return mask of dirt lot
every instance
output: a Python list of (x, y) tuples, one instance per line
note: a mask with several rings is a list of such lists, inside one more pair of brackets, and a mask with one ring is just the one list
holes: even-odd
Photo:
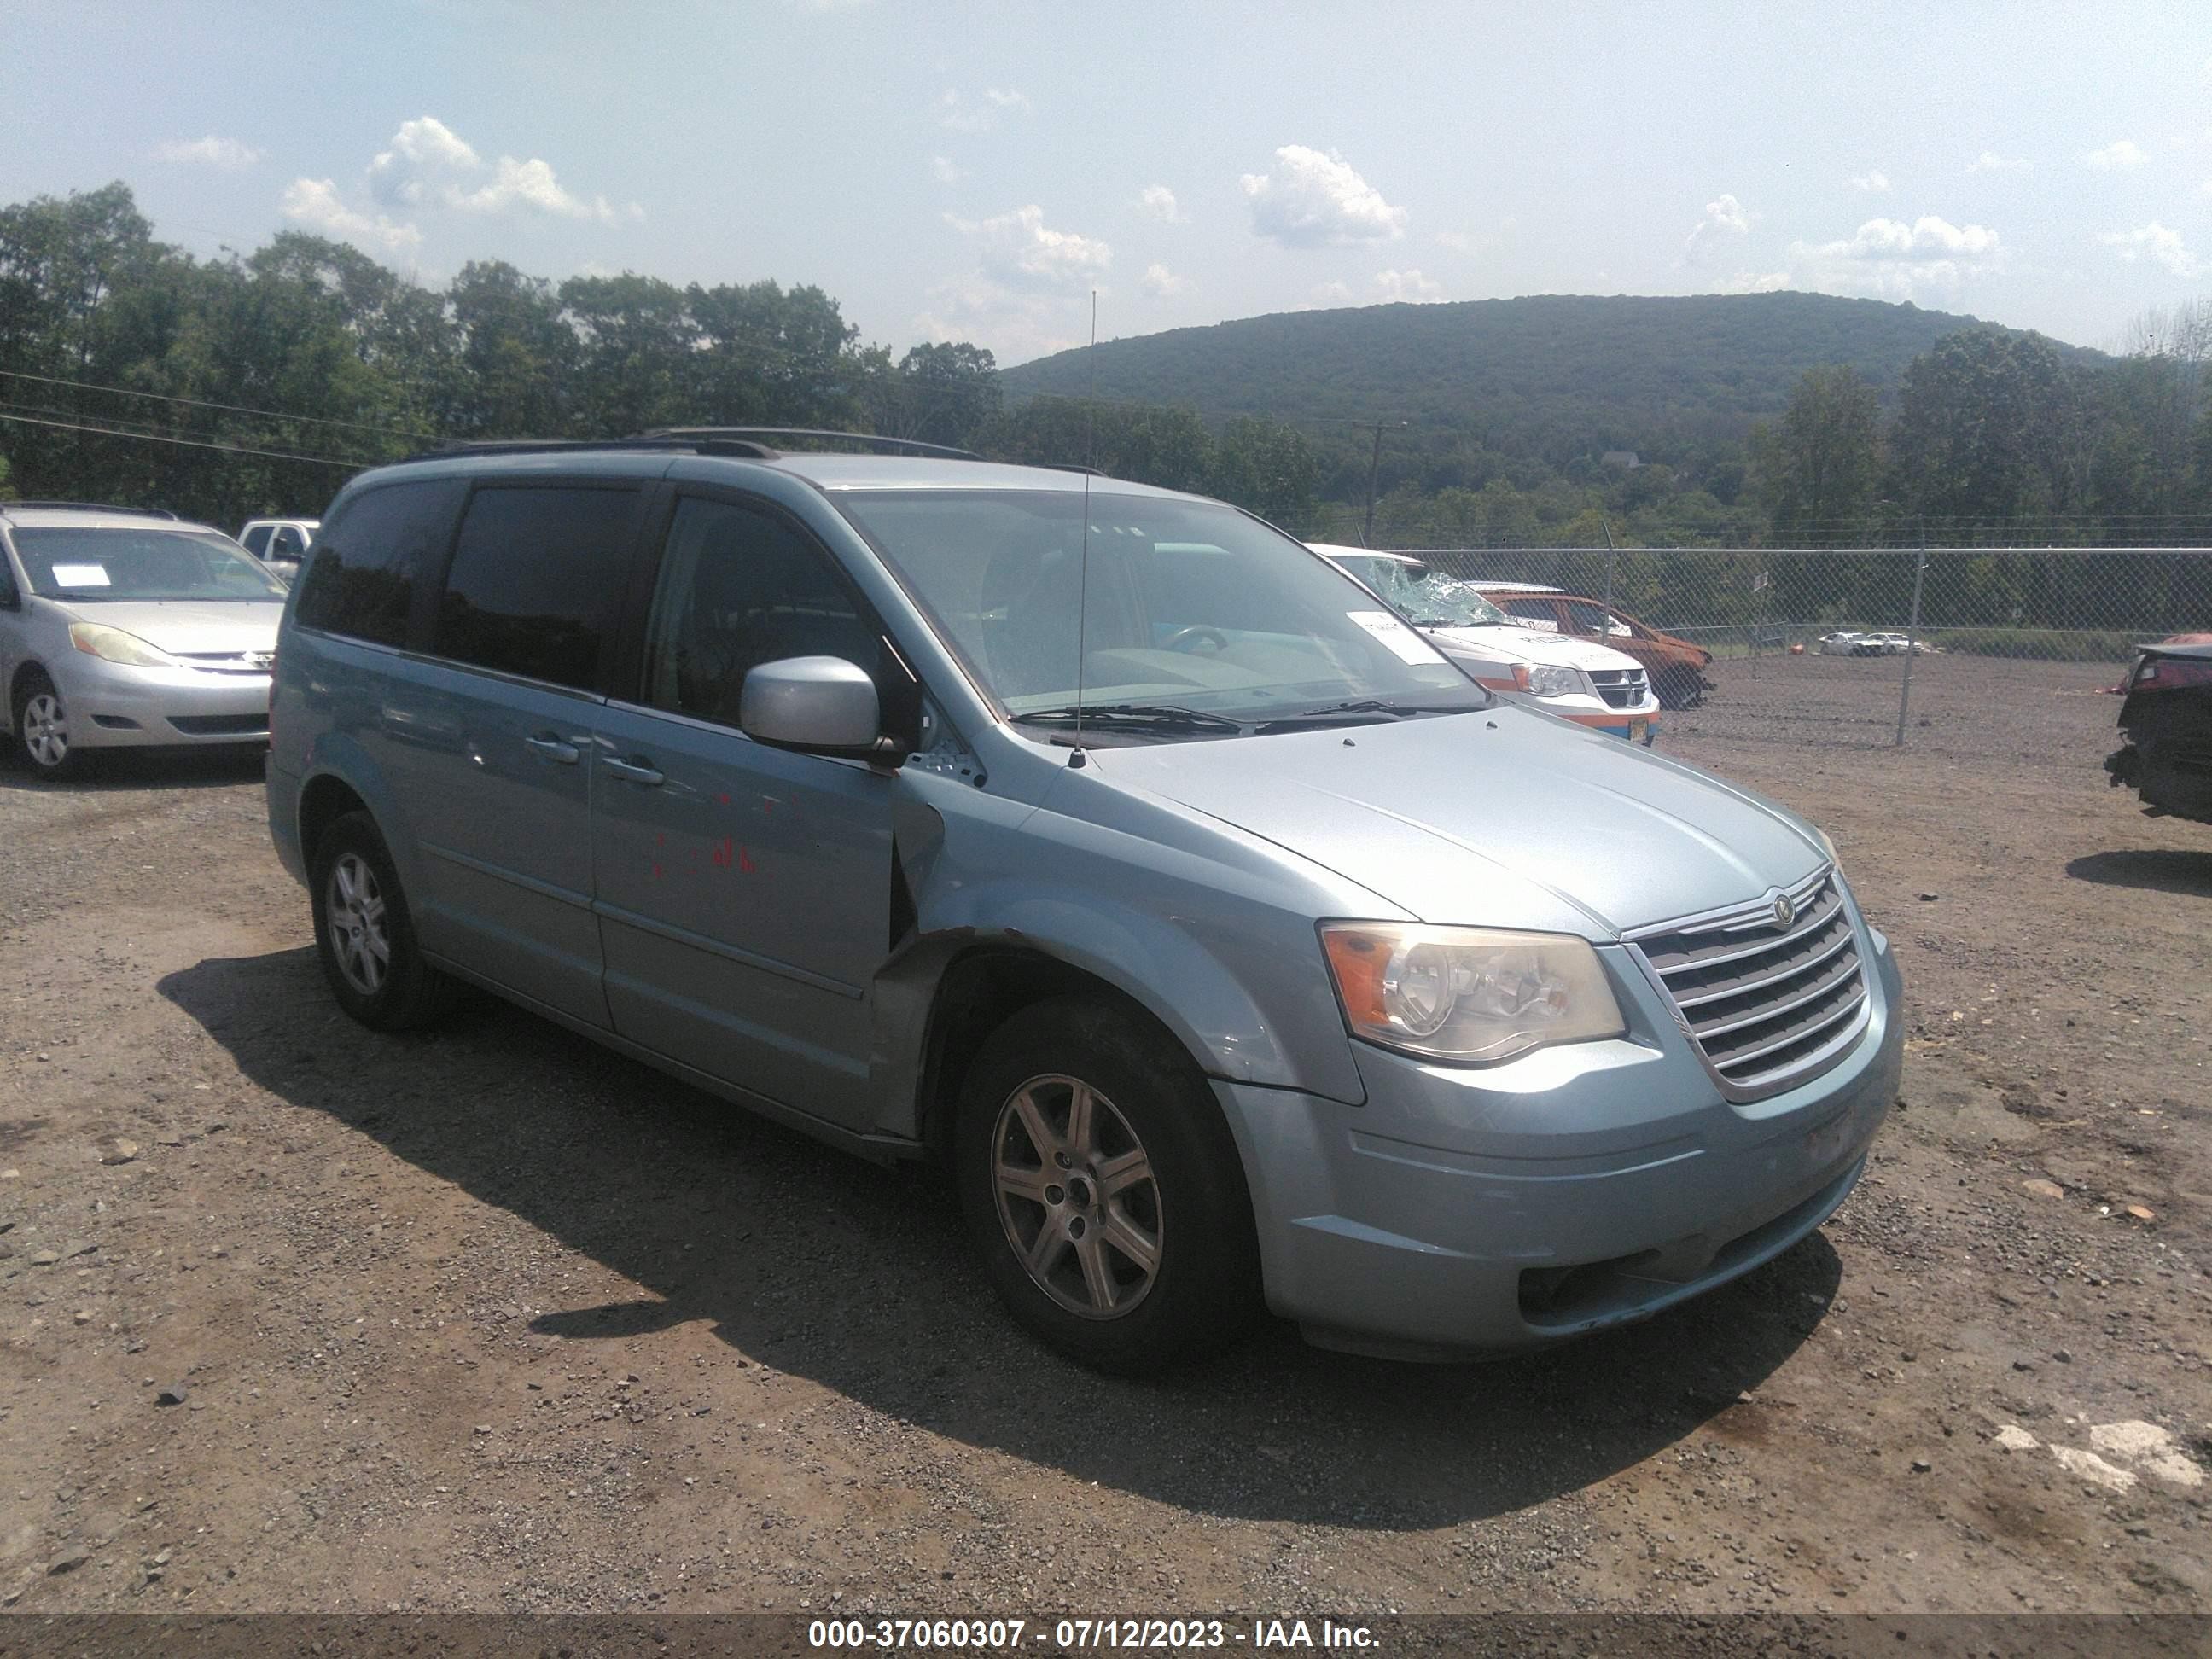
[(1647, 1325), (1533, 1359), (1486, 1367), (1404, 1368), (1313, 1352), (1279, 1329), (1165, 1384), (1105, 1382), (1016, 1335), (969, 1264), (937, 1179), (872, 1169), (717, 1105), (523, 1014), (489, 1006), (426, 1037), (378, 1038), (338, 1016), (312, 961), (305, 901), (268, 851), (257, 766), (138, 762), (65, 791), (0, 769), (0, 1591), (18, 1609), (1243, 1611), (1430, 1609), (2203, 1610), (2212, 1604), (2212, 1305), (2206, 996), (2212, 974), (2212, 829), (2144, 818), (2103, 780), (2113, 671), (1942, 659), (1919, 665), (1912, 748), (1887, 748), (1898, 663), (1799, 659), (1735, 665), (1713, 707), (1674, 719), (1667, 746), (1807, 811), (1834, 834), (1866, 908), (1897, 944), (1911, 1006), (1903, 1098), (1861, 1191), (1820, 1234), (1741, 1283)]

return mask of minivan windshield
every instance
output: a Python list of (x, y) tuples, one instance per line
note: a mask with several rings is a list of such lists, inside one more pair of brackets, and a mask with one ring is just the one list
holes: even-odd
[(882, 553), (975, 677), (1016, 720), (1047, 726), (1073, 713), (1163, 738), (1220, 737), (1316, 719), (1375, 718), (1485, 707), (1489, 696), (1402, 621), (1306, 548), (1231, 507), (1184, 499), (1091, 491), (837, 491), (837, 505)]
[(288, 589), (231, 539), (214, 532), (135, 527), (17, 527), (12, 533), (33, 592), (43, 598), (75, 603), (126, 601), (282, 601)]
[(1373, 589), (1419, 627), (1492, 626), (1510, 623), (1510, 617), (1469, 586), (1427, 564), (1395, 557), (1342, 556), (1339, 562), (1358, 579)]

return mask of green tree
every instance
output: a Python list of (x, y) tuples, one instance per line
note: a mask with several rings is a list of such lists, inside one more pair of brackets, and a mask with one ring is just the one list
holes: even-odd
[(1754, 426), (1750, 441), (1757, 492), (1767, 511), (1770, 538), (1780, 545), (1833, 545), (1859, 539), (1873, 504), (1879, 467), (1879, 402), (1875, 388), (1848, 365), (1830, 365), (1806, 370), (1778, 422)]

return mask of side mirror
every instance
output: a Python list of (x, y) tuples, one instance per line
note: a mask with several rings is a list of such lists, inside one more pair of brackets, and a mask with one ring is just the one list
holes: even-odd
[(895, 745), (883, 741), (881, 709), (875, 682), (863, 669), (843, 659), (827, 655), (786, 659), (757, 665), (747, 673), (740, 696), (739, 726), (754, 740), (781, 748), (879, 761), (896, 761)]

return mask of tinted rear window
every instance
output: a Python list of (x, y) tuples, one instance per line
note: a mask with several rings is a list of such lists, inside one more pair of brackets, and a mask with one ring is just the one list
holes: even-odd
[(603, 646), (615, 623), (624, 581), (631, 525), (640, 495), (635, 489), (543, 488), (483, 489), (474, 495), (464, 520), (440, 607), (434, 650), (442, 657), (513, 675), (581, 689), (596, 686)]
[(467, 483), (460, 479), (393, 483), (351, 497), (318, 539), (301, 585), (295, 619), (301, 625), (386, 645), (405, 645), (415, 592), (442, 550)]

